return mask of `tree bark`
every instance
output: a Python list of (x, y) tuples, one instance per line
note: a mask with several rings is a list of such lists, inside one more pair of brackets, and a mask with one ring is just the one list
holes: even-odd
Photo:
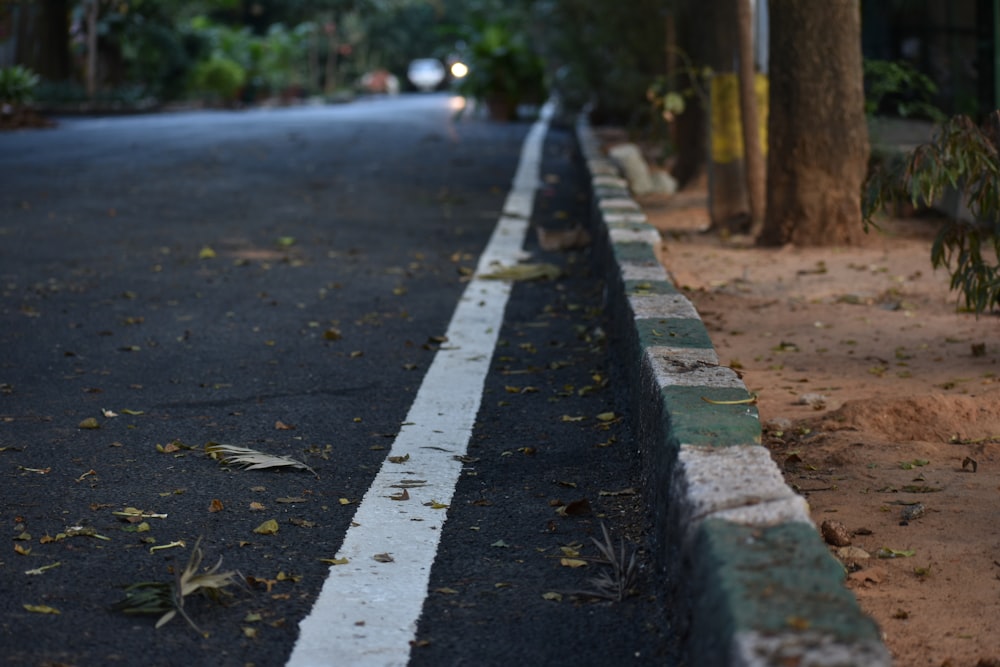
[(86, 10), (86, 42), (87, 46), (86, 53), (86, 89), (88, 97), (92, 100), (95, 98), (97, 90), (98, 44), (97, 23), (99, 15), (99, 0), (90, 0)]
[(698, 181), (706, 172), (709, 126), (707, 116), (709, 82), (702, 76), (701, 69), (707, 67), (715, 71), (731, 71), (732, 55), (730, 38), (732, 31), (727, 29), (725, 0), (678, 0), (675, 7), (675, 21), (678, 49), (684, 57), (680, 60), (684, 68), (677, 75), (677, 89), (681, 91), (689, 90), (686, 109), (676, 119), (677, 159), (671, 173), (683, 188), (688, 183)]
[(770, 101), (768, 129), (767, 208), (764, 228), (758, 242), (762, 245), (794, 244), (811, 246), (857, 244), (863, 236), (860, 197), (869, 151), (868, 134), (864, 110), (859, 0), (770, 0)]
[(15, 4), (15, 10), (19, 10), (16, 31), (16, 46), (15, 61), (31, 69), (44, 79), (50, 81), (64, 81), (69, 79), (71, 74), (71, 64), (69, 48), (69, 0), (45, 0), (41, 2), (21, 2), (19, 7)]
[(735, 0), (736, 8), (738, 55), (739, 96), (742, 120), (742, 129), (745, 152), (745, 172), (752, 233), (756, 235), (761, 231), (764, 220), (766, 189), (765, 172), (766, 168), (760, 138), (760, 128), (756, 90), (756, 71), (753, 47), (753, 30), (750, 0)]

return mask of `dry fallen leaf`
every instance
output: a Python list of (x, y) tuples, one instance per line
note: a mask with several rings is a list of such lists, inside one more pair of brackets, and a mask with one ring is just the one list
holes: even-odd
[(33, 613), (58, 615), (62, 612), (48, 605), (41, 605), (23, 604), (23, 608), (28, 611)]
[(345, 557), (340, 558), (323, 558), (319, 559), (321, 562), (332, 565), (344, 565), (349, 563), (349, 559)]
[(238, 465), (247, 470), (253, 470), (284, 467), (309, 471), (318, 477), (317, 473), (309, 466), (302, 462), (285, 456), (271, 455), (248, 448), (217, 443), (206, 443), (205, 450), (208, 454), (223, 464)]
[(478, 275), (479, 279), (488, 280), (529, 281), (543, 279), (554, 279), (559, 278), (562, 272), (560, 268), (552, 264), (546, 263), (531, 263), (511, 266), (501, 266), (488, 273)]
[(210, 503), (208, 511), (211, 513), (222, 511), (224, 508), (224, 506), (220, 499), (213, 499)]
[(578, 226), (570, 229), (558, 230), (546, 229), (537, 225), (536, 230), (538, 242), (541, 249), (548, 252), (581, 248), (585, 247), (591, 243), (591, 237), (587, 230)]
[(162, 513), (148, 512), (132, 507), (125, 507), (124, 510), (112, 512), (113, 515), (122, 517), (127, 521), (135, 523), (148, 518), (156, 518), (165, 519), (169, 515)]
[(25, 575), (40, 575), (49, 570), (60, 566), (62, 562), (56, 562), (54, 563), (25, 571)]
[(253, 530), (254, 533), (264, 535), (272, 535), (278, 532), (279, 528), (277, 520), (271, 519), (262, 523)]
[(591, 508), (588, 499), (584, 498), (569, 502), (568, 504), (557, 506), (556, 512), (562, 516), (579, 516), (586, 515), (591, 513)]

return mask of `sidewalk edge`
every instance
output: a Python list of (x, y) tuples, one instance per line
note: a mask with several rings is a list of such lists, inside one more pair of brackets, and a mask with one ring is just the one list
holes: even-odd
[(605, 300), (609, 311), (616, 356), (629, 387), (633, 430), (644, 456), (644, 485), (654, 518), (653, 545), (657, 567), (680, 611), (674, 622), (690, 664), (756, 666), (795, 664), (828, 667), (844, 665), (889, 666), (892, 661), (875, 622), (861, 611), (853, 594), (844, 586), (845, 570), (825, 546), (810, 518), (807, 502), (789, 488), (761, 442), (760, 418), (743, 381), (733, 370), (721, 365), (696, 308), (675, 287), (658, 256), (661, 238), (633, 199), (615, 164), (603, 153), (584, 113), (575, 123), (578, 146), (589, 173), (595, 258), (607, 281)]

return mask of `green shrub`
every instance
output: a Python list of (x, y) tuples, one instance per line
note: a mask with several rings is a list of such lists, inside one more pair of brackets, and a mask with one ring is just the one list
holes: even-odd
[(245, 69), (238, 63), (230, 58), (220, 55), (214, 55), (209, 60), (201, 62), (195, 69), (194, 74), (195, 88), (216, 97), (224, 102), (230, 102), (236, 99), (237, 94), (246, 82), (247, 78)]
[(24, 106), (32, 100), (40, 79), (37, 74), (22, 66), (16, 65), (0, 69), (0, 104), (16, 107)]
[(905, 61), (890, 61), (871, 59), (864, 60), (865, 97), (865, 111), (870, 117), (884, 112), (903, 118), (920, 118), (938, 122), (945, 121), (945, 115), (933, 102), (939, 91), (936, 85), (929, 77), (915, 69), (911, 64)]

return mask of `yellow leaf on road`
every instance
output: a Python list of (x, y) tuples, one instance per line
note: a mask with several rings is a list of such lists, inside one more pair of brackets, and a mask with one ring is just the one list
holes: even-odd
[(525, 281), (544, 279), (556, 279), (562, 274), (561, 269), (553, 264), (545, 263), (536, 263), (534, 264), (521, 264), (513, 266), (501, 266), (488, 273), (479, 275), (479, 279), (490, 280)]
[(349, 563), (349, 559), (345, 557), (341, 558), (323, 558), (319, 559), (321, 562), (332, 565), (344, 565)]
[(32, 613), (49, 614), (59, 615), (62, 612), (48, 605), (41, 605), (23, 604), (24, 609)]
[(271, 535), (277, 533), (279, 529), (278, 522), (273, 519), (264, 522), (254, 529), (253, 533), (264, 535)]

